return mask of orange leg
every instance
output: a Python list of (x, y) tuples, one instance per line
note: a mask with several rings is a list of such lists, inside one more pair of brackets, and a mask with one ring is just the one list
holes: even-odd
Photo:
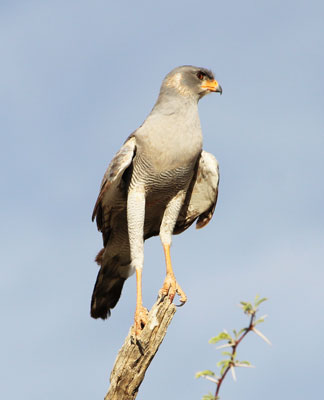
[(166, 266), (166, 277), (164, 281), (163, 285), (159, 293), (163, 297), (169, 294), (169, 297), (172, 303), (176, 293), (180, 296), (180, 301), (182, 306), (187, 300), (187, 297), (181, 288), (176, 281), (172, 266), (170, 254), (170, 245), (166, 244), (163, 247), (165, 256)]
[(148, 310), (144, 307), (143, 308), (142, 299), (142, 269), (136, 269), (136, 279), (137, 297), (135, 315), (134, 319), (135, 321), (135, 335), (138, 336), (145, 325), (146, 325), (147, 321)]

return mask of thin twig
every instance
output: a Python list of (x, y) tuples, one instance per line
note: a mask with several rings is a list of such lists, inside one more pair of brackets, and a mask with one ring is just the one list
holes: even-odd
[(255, 311), (251, 313), (251, 317), (249, 325), (242, 334), (234, 343), (231, 347), (232, 347), (232, 350), (231, 361), (228, 366), (218, 380), (216, 388), (215, 397), (215, 399), (218, 399), (218, 394), (223, 381), (227, 374), (229, 370), (235, 367), (234, 357), (238, 346), (243, 339), (248, 333), (254, 329), (254, 322), (256, 311)]

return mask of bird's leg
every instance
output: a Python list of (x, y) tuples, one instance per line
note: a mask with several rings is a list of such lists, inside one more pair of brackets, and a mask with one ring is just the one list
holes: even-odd
[(166, 244), (163, 247), (165, 256), (166, 266), (166, 277), (164, 281), (163, 285), (160, 291), (160, 295), (164, 297), (165, 296), (169, 293), (169, 297), (172, 302), (174, 298), (176, 293), (180, 296), (180, 301), (182, 306), (187, 300), (187, 297), (177, 282), (173, 271), (170, 254), (170, 245)]
[(136, 299), (135, 322), (134, 326), (135, 328), (135, 336), (138, 336), (145, 325), (147, 321), (148, 310), (142, 306), (142, 272), (144, 261), (144, 235), (143, 231), (144, 227), (145, 211), (145, 191), (143, 187), (134, 187), (130, 186), (127, 201), (127, 218), (130, 249), (131, 261), (131, 266), (135, 269), (136, 273), (137, 301)]
[(142, 299), (142, 269), (136, 269), (136, 282), (137, 294), (136, 307), (134, 321), (135, 319), (135, 335), (138, 336), (141, 331), (145, 325), (146, 325), (147, 321), (148, 310), (144, 307), (143, 308)]
[(176, 293), (180, 296), (180, 301), (182, 306), (187, 300), (187, 297), (177, 282), (173, 271), (170, 254), (170, 249), (172, 238), (172, 234), (180, 211), (185, 197), (185, 192), (181, 191), (169, 202), (164, 213), (160, 229), (160, 236), (164, 250), (166, 266), (166, 277), (164, 281), (163, 285), (159, 293), (159, 295), (163, 297), (169, 294), (170, 301), (173, 301)]

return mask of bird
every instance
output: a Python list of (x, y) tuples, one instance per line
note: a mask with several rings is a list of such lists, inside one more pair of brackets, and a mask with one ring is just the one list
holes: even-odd
[(92, 221), (96, 220), (98, 230), (102, 232), (103, 246), (94, 260), (100, 267), (92, 294), (90, 315), (94, 318), (106, 319), (119, 300), (125, 280), (134, 273), (136, 274), (136, 304), (134, 320), (135, 334), (139, 335), (147, 322), (148, 310), (143, 306), (142, 295), (142, 275), (144, 260), (144, 241), (150, 237), (159, 235), (164, 249), (166, 269), (166, 276), (159, 294), (163, 298), (168, 295), (172, 302), (177, 293), (180, 297), (181, 306), (187, 301), (187, 297), (175, 277), (171, 261), (170, 250), (172, 235), (182, 233), (196, 221), (196, 228), (203, 228), (213, 216), (218, 196), (219, 176), (219, 166), (215, 157), (202, 149), (202, 133), (198, 111), (198, 103), (201, 98), (212, 92), (222, 94), (222, 89), (211, 70), (190, 65), (185, 65), (173, 69), (163, 80), (157, 100), (152, 110), (140, 127), (129, 136), (110, 163), (103, 177), (98, 197), (93, 210)]

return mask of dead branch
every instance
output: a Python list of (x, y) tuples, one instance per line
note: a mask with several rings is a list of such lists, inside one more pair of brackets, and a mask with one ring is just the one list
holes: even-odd
[(159, 299), (154, 305), (149, 313), (147, 323), (136, 342), (133, 335), (133, 329), (132, 327), (124, 343), (117, 356), (110, 378), (110, 386), (107, 394), (104, 400), (132, 400), (136, 398), (139, 387), (144, 379), (145, 373), (157, 351), (165, 336), (169, 325), (176, 311), (175, 305), (170, 302), (167, 295), (163, 300)]

